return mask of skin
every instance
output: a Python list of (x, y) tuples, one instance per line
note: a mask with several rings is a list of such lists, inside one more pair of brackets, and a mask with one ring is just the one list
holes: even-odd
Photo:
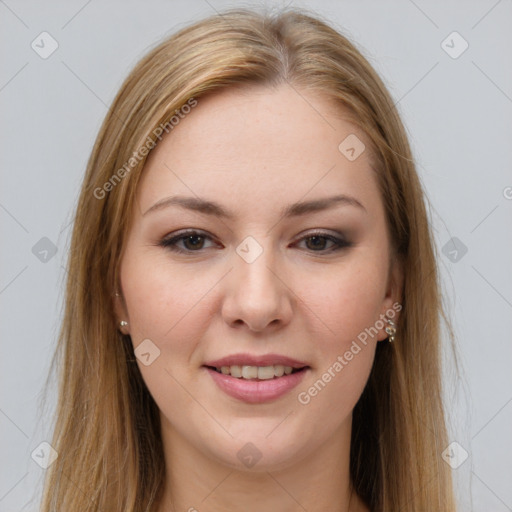
[[(159, 511), (279, 510), (283, 512), (332, 510), (369, 511), (350, 487), (349, 458), (352, 413), (369, 376), (377, 342), (388, 337), (383, 328), (361, 350), (307, 405), (298, 402), (298, 393), (305, 391), (348, 349), (360, 333), (377, 322), (401, 298), (402, 272), (397, 263), (390, 264), (390, 245), (383, 204), (371, 164), (368, 140), (358, 128), (344, 120), (342, 111), (320, 95), (285, 85), (274, 88), (255, 86), (227, 89), (198, 100), (198, 105), (155, 147), (146, 163), (121, 264), (121, 296), (115, 308), (119, 320), (126, 320), (134, 348), (148, 338), (161, 352), (148, 367), (137, 360), (144, 381), (159, 407), (167, 472), (164, 496)], [(255, 354), (280, 353), (306, 362), (311, 368), (300, 385), (278, 399), (264, 404), (249, 404), (230, 397), (220, 390), (202, 365), (209, 360), (240, 352)], [(216, 201), (235, 214), (235, 220), (223, 219), (173, 206), (143, 214), (160, 199), (178, 194)], [(296, 218), (282, 219), (279, 210), (297, 201), (328, 197), (342, 193), (356, 198), (366, 209), (344, 204)], [(157, 244), (163, 239), (191, 227), (207, 238), (177, 242), (188, 254), (179, 254)], [(337, 148), (349, 134), (355, 134), (368, 148), (355, 160), (350, 162)], [(247, 263), (235, 250), (247, 236), (252, 236), (264, 251), (253, 263)], [(316, 229), (349, 240), (353, 245), (330, 253), (333, 242), (304, 238)], [(252, 468), (243, 466), (236, 453), (250, 441), (262, 456)]]

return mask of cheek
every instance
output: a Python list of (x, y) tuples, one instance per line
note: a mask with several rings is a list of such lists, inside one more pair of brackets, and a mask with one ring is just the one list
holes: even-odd
[[(318, 282), (309, 286), (308, 294), (304, 295), (304, 301), (314, 315), (309, 314), (311, 319), (315, 318), (316, 332), (314, 339), (317, 364), (313, 378), (297, 390), (297, 402), (307, 425), (306, 429), (321, 431), (326, 436), (332, 434), (350, 414), (360, 397), (366, 384), (373, 364), (377, 339), (376, 332), (371, 329), (378, 317), (382, 299), (379, 268), (372, 270), (367, 266), (359, 271), (354, 267), (350, 272), (337, 271), (335, 279), (324, 280), (321, 287)], [(318, 426), (318, 417), (324, 418), (320, 430)]]
[(318, 340), (327, 353), (337, 352), (346, 348), (352, 341), (372, 327), (378, 319), (385, 293), (385, 268), (379, 261), (354, 258), (350, 264), (337, 266), (332, 272), (313, 278), (311, 274), (298, 277), (302, 283), (301, 288), (307, 290), (300, 297), (317, 318), (316, 322), (321, 332), (325, 333), (325, 338)]
[(310, 413), (318, 408), (318, 414), (328, 406), (333, 422), (332, 427), (353, 408), (363, 390), (372, 367), (377, 341), (376, 321), (378, 320), (385, 289), (385, 269), (379, 258), (355, 259), (349, 264), (337, 267), (330, 276), (326, 274), (319, 279), (305, 276), (299, 277), (307, 291), (301, 295), (304, 305), (301, 315), (309, 317), (309, 321), (318, 327), (310, 330), (314, 337), (317, 364), (314, 387), (303, 387), (300, 391), (305, 393), (304, 400), (298, 400), (300, 404), (311, 406)]
[[(192, 361), (197, 347), (205, 337), (205, 331), (211, 322), (208, 291), (214, 288), (219, 279), (209, 273), (202, 273), (199, 279), (197, 272), (177, 272), (175, 268), (157, 261), (127, 254), (120, 272), (129, 315), (130, 333), (134, 349), (150, 340), (158, 349), (151, 349), (151, 364), (145, 365), (142, 358), (137, 359), (137, 363), (144, 381), (159, 408), (168, 417), (182, 418), (183, 412), (176, 415), (176, 411), (184, 411), (195, 407), (192, 395), (185, 390), (190, 388), (191, 376), (197, 368)], [(153, 353), (158, 354), (153, 360)]]
[(205, 292), (214, 287), (216, 281), (215, 276), (203, 273), (198, 280), (197, 274), (189, 271), (177, 271), (164, 263), (138, 260), (134, 258), (133, 260), (127, 259), (122, 271), (123, 287), (128, 307), (132, 338), (134, 342), (147, 338), (154, 339), (156, 343), (175, 346), (175, 349), (186, 348), (185, 339), (189, 340), (194, 337), (194, 331), (200, 331), (202, 324), (206, 322), (204, 304), (209, 299)]

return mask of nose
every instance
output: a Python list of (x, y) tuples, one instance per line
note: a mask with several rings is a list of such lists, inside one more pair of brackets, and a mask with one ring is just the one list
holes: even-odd
[(294, 297), (283, 271), (277, 266), (270, 249), (265, 249), (254, 261), (250, 262), (237, 254), (234, 254), (234, 267), (225, 282), (225, 292), (222, 307), (222, 315), (227, 324), (231, 327), (239, 328), (244, 325), (252, 332), (266, 332), (279, 329), (290, 322), (293, 308)]

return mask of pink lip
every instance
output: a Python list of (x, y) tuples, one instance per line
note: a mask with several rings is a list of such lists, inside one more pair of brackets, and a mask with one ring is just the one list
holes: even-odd
[(228, 366), (237, 365), (241, 366), (245, 365), (254, 366), (267, 366), (278, 365), (289, 366), (293, 368), (301, 368), (309, 365), (308, 364), (288, 357), (277, 354), (269, 354), (258, 356), (241, 353), (239, 354), (235, 354), (216, 360), (204, 363), (204, 366), (210, 366), (218, 368), (222, 366)]
[[(210, 367), (206, 369), (220, 389), (230, 396), (243, 401), (254, 404), (267, 402), (275, 400), (288, 392), (295, 387), (301, 382), (309, 368), (287, 375), (277, 378), (266, 380), (248, 380), (234, 377), (220, 373)], [(257, 366), (264, 366), (262, 364)]]

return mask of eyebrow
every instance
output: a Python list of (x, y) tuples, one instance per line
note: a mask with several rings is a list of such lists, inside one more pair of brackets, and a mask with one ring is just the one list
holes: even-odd
[[(182, 208), (217, 217), (232, 220), (236, 218), (235, 214), (214, 201), (194, 197), (180, 196), (172, 196), (161, 199), (147, 210), (143, 215), (172, 206), (177, 206)], [(302, 216), (311, 213), (319, 212), (340, 205), (344, 205), (356, 207), (367, 213), (366, 209), (361, 202), (354, 197), (343, 194), (339, 195), (294, 203), (284, 208), (281, 212), (281, 217), (288, 218)]]

